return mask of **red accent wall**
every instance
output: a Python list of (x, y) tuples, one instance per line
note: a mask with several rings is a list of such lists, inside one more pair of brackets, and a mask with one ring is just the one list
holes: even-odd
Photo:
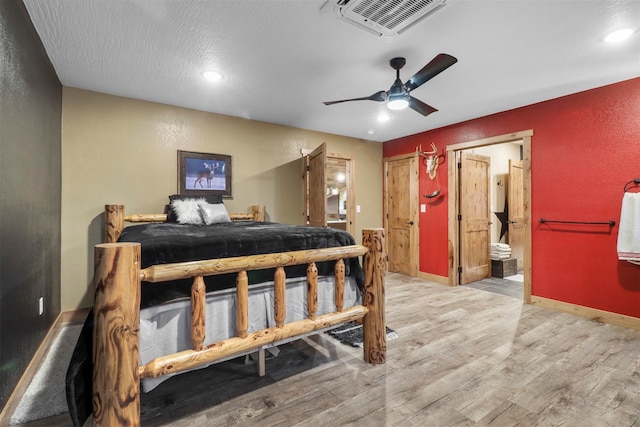
[[(532, 295), (640, 318), (640, 266), (617, 260), (616, 247), (620, 212), (624, 183), (640, 176), (640, 77), (614, 84), (464, 122), (384, 143), (382, 156), (386, 157), (413, 152), (420, 143), (425, 151), (433, 141), (441, 149), (448, 145), (532, 129), (531, 157)], [(448, 276), (447, 196), (447, 163), (439, 166), (438, 175), (445, 197), (432, 205), (421, 195), (432, 192), (433, 182), (427, 178), (425, 168), (420, 168), (420, 203), (427, 203), (426, 213), (420, 213), (420, 271), (443, 276)], [(582, 221), (617, 221), (615, 226), (564, 226), (539, 223), (539, 218)]]

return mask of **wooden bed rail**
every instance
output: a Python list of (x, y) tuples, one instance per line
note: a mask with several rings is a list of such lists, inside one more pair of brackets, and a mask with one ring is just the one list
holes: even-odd
[[(125, 222), (140, 223), (167, 222), (167, 214), (139, 214), (125, 215), (125, 209), (124, 205), (109, 204), (105, 205), (104, 224), (104, 242), (109, 243), (116, 242), (125, 226)], [(266, 207), (263, 205), (252, 205), (250, 213), (229, 213), (231, 221), (257, 221), (262, 222), (266, 220)]]
[(353, 246), (334, 247), (319, 249), (314, 249), (268, 254), (264, 254), (197, 261), (155, 265), (140, 271), (140, 280), (153, 283), (197, 277), (251, 270), (256, 270), (314, 263), (354, 257), (363, 255), (367, 252), (367, 248), (361, 245), (351, 245)]
[(315, 320), (307, 319), (291, 322), (280, 328), (276, 327), (268, 328), (247, 334), (246, 338), (235, 337), (212, 344), (200, 351), (188, 350), (157, 358), (139, 367), (139, 374), (140, 378), (149, 377), (157, 377), (169, 374), (176, 373), (216, 361), (231, 356), (242, 353), (289, 338), (301, 335), (351, 321), (357, 321), (363, 318), (368, 312), (367, 308), (361, 305), (357, 305), (341, 312), (334, 312), (319, 316)]
[[(93, 426), (140, 426), (140, 378), (157, 376), (185, 370), (311, 332), (349, 321), (362, 319), (364, 335), (364, 360), (370, 363), (384, 363), (386, 358), (386, 340), (384, 302), (384, 276), (386, 269), (386, 258), (384, 252), (384, 229), (363, 229), (362, 246), (356, 245), (344, 248), (331, 248), (175, 264), (140, 269), (140, 243), (108, 243), (95, 246), (95, 289), (93, 365)], [(175, 277), (194, 277), (192, 292), (192, 318), (203, 318), (192, 323), (193, 349), (162, 357), (140, 366), (139, 343), (140, 313), (140, 280), (151, 281), (171, 280)], [(202, 276), (237, 271), (237, 336), (204, 347), (204, 282)], [(342, 307), (342, 292), (344, 280), (344, 262), (336, 261), (336, 312), (316, 316), (317, 282), (316, 262), (342, 259), (363, 254), (363, 266), (365, 277), (362, 304), (346, 309)], [(276, 267), (275, 281), (275, 298), (276, 327), (248, 333), (248, 289), (247, 270)], [(308, 300), (309, 318), (285, 324), (285, 282), (284, 265), (307, 264)]]

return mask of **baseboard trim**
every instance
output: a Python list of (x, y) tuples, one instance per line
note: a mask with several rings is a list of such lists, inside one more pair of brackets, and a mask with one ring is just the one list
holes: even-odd
[(75, 325), (83, 324), (91, 308), (86, 308), (84, 309), (74, 310), (62, 312), (59, 317), (61, 324), (66, 325), (66, 324)]
[(419, 270), (418, 274), (418, 278), (422, 279), (423, 280), (429, 281), (441, 284), (448, 285), (449, 283), (449, 279), (447, 276), (443, 276), (437, 275), (431, 273), (421, 272)]
[(536, 296), (531, 296), (531, 304), (541, 307), (572, 314), (595, 321), (611, 324), (637, 330), (640, 330), (640, 318), (620, 314), (564, 302), (554, 300)]
[(90, 309), (82, 309), (71, 311), (63, 312), (59, 314), (42, 341), (17, 384), (4, 407), (0, 413), (0, 427), (8, 427), (12, 416), (33, 378), (46, 357), (48, 351), (59, 332), (62, 327), (68, 324), (82, 324)]

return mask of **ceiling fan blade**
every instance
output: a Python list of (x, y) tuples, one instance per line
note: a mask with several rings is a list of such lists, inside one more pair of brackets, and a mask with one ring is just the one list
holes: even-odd
[(386, 100), (386, 91), (379, 91), (374, 94), (367, 97), (354, 98), (350, 99), (338, 100), (336, 101), (322, 102), (326, 105), (332, 105), (338, 103), (353, 101), (365, 100), (369, 100), (378, 102), (382, 102)]
[(409, 107), (418, 112), (424, 116), (426, 116), (434, 112), (438, 111), (437, 109), (411, 96), (409, 98)]
[(419, 71), (410, 78), (405, 84), (406, 88), (410, 91), (420, 86), (457, 62), (456, 58), (448, 54), (440, 53)]

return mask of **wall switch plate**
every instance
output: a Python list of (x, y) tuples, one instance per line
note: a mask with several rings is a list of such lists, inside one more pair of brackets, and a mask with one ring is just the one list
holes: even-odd
[(421, 204), (420, 207), (420, 211), (421, 213), (425, 213), (426, 211), (426, 204)]
[(360, 213), (361, 209), (360, 210), (360, 205), (356, 205), (356, 213)]

